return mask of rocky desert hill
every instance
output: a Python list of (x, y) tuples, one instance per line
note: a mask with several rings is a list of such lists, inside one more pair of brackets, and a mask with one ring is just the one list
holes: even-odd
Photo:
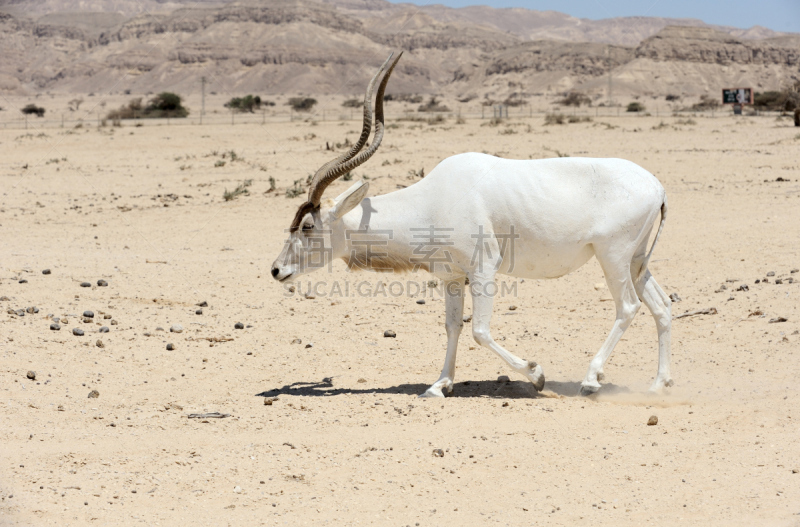
[(198, 2), (47, 0), (0, 0), (0, 92), (8, 94), (121, 92), (145, 93), (168, 89), (187, 94), (199, 92), (202, 76), (219, 92), (275, 94), (355, 94), (361, 92), (364, 79), (392, 48), (407, 51), (395, 74), (390, 91), (396, 93), (441, 94), (461, 100), (520, 98), (577, 89), (599, 98), (607, 94), (609, 75), (618, 95), (660, 95), (668, 93), (690, 96), (716, 92), (721, 86), (749, 85), (759, 90), (777, 89), (800, 77), (800, 35), (776, 33), (764, 28), (741, 29), (711, 26), (691, 19), (621, 18), (596, 21), (578, 19), (561, 13), (479, 6), (458, 9), (390, 3), (383, 0), (278, 0), (267, 2)]

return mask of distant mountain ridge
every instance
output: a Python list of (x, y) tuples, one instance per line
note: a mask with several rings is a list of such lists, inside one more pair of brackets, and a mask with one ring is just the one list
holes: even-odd
[(391, 49), (405, 49), (406, 55), (393, 76), (391, 90), (400, 93), (438, 93), (464, 100), (476, 98), (498, 99), (577, 89), (602, 97), (610, 74), (617, 93), (698, 95), (721, 85), (751, 85), (757, 89), (775, 89), (800, 77), (800, 36), (755, 27), (748, 30), (716, 27), (690, 19), (620, 18), (595, 21), (579, 19), (561, 13), (477, 6), (458, 9), (390, 3), (383, 0), (284, 0), (235, 2), (131, 0), (0, 0), (0, 91), (8, 93), (119, 91), (147, 92), (164, 89), (195, 92), (203, 75), (231, 93), (359, 93), (365, 73), (379, 63)]

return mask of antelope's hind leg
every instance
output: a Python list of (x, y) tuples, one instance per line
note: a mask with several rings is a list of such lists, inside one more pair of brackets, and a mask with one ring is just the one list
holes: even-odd
[(671, 301), (648, 270), (644, 274), (636, 284), (636, 288), (638, 296), (651, 312), (656, 324), (658, 335), (659, 357), (657, 374), (655, 380), (649, 389), (653, 392), (661, 392), (664, 388), (674, 385), (670, 373), (671, 353), (670, 349), (671, 333)]
[(447, 349), (445, 363), (439, 378), (430, 388), (419, 397), (445, 397), (452, 392), (455, 372), (456, 356), (458, 341), (463, 325), (464, 289), (466, 279), (462, 278), (444, 282), (446, 315), (445, 325), (447, 336)]

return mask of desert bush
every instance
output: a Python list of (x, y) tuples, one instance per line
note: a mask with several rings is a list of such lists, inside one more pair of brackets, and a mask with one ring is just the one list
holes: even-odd
[(691, 109), (699, 111), (707, 110), (711, 110), (719, 107), (722, 105), (718, 99), (704, 94), (700, 97), (700, 101), (692, 105)]
[(249, 194), (248, 187), (252, 186), (252, 179), (247, 179), (240, 184), (232, 191), (228, 191), (226, 188), (223, 194), (224, 201), (229, 201), (235, 199), (238, 195)]
[(800, 106), (800, 81), (794, 85), (779, 91), (756, 92), (754, 95), (754, 106), (760, 109), (780, 111), (793, 111)]
[(178, 95), (168, 92), (163, 92), (154, 96), (145, 108), (142, 104), (142, 98), (134, 98), (126, 105), (121, 106), (119, 109), (109, 111), (105, 118), (115, 121), (124, 119), (147, 118), (183, 118), (188, 116), (189, 110), (181, 105), (182, 98)]
[(423, 99), (422, 95), (412, 94), (386, 94), (384, 97), (384, 101), (390, 101), (405, 102), (413, 104), (417, 104), (422, 103)]
[(83, 99), (81, 98), (77, 98), (70, 100), (68, 103), (68, 107), (70, 111), (77, 111), (82, 103), (83, 103)]
[(589, 116), (569, 116), (567, 120), (568, 120), (568, 124), (569, 123), (592, 122), (592, 118)]
[(30, 115), (32, 114), (38, 117), (43, 117), (46, 110), (42, 107), (37, 106), (33, 103), (29, 103), (25, 107), (21, 109), (21, 112), (26, 115)]
[(800, 127), (800, 108), (796, 108), (794, 111), (794, 115), (793, 116), (794, 120), (794, 124), (796, 127)]
[[(348, 108), (360, 108), (363, 106), (363, 102), (357, 99), (353, 98), (354, 99), (349, 99), (344, 101), (342, 104), (343, 107)], [(384, 97), (384, 100), (386, 100), (386, 97)]]
[(564, 98), (558, 101), (558, 104), (565, 106), (572, 106), (579, 107), (584, 104), (587, 105), (591, 105), (591, 99), (586, 95), (582, 93), (578, 92), (568, 92)]
[(678, 101), (682, 98), (681, 97), (680, 95), (673, 94), (669, 94), (665, 96), (666, 101), (671, 102)]
[(227, 108), (241, 112), (247, 112), (252, 113), (261, 108), (262, 104), (266, 106), (274, 106), (274, 103), (267, 101), (263, 101), (259, 96), (247, 95), (243, 97), (236, 97), (232, 98), (226, 103), (223, 105)]
[(303, 194), (304, 190), (302, 186), (302, 179), (298, 179), (294, 181), (293, 186), (286, 190), (285, 194), (287, 198), (294, 198), (299, 196)]
[(310, 111), (317, 102), (317, 100), (312, 98), (294, 97), (288, 100), (287, 104), (292, 107), (294, 111), (302, 112), (306, 112)]
[(435, 96), (431, 96), (427, 102), (419, 106), (418, 109), (419, 112), (449, 112), (450, 110), (447, 106), (441, 105), (438, 100)]
[(645, 106), (641, 103), (635, 101), (628, 104), (626, 110), (628, 112), (642, 112), (646, 110)]
[(512, 95), (504, 100), (503, 104), (509, 107), (517, 107), (529, 104), (529, 103), (518, 95)]
[(557, 114), (546, 114), (545, 119), (545, 125), (561, 124), (565, 124), (565, 116), (562, 114)]

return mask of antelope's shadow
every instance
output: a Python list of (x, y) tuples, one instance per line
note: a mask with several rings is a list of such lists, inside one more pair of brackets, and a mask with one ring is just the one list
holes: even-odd
[[(566, 397), (580, 397), (580, 383), (567, 381), (546, 381), (544, 393), (537, 393), (529, 381), (509, 381), (484, 380), (482, 381), (467, 381), (455, 383), (453, 392), (449, 397), (483, 397), (503, 399), (519, 399), (546, 398), (551, 394)], [(424, 384), (402, 384), (386, 387), (345, 388), (335, 387), (332, 377), (327, 377), (317, 382), (304, 382), (300, 381), (264, 391), (255, 395), (261, 397), (277, 397), (281, 395), (325, 397), (347, 394), (355, 395), (362, 394), (398, 394), (416, 396), (425, 392), (430, 385)], [(597, 394), (610, 394), (631, 392), (627, 387), (607, 383), (602, 386)]]

